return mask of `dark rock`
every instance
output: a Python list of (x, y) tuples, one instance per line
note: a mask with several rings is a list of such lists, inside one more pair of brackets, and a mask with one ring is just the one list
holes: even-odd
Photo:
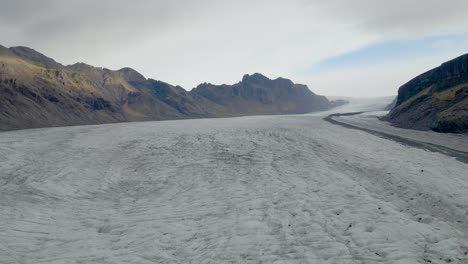
[(58, 103), (59, 101), (59, 99), (57, 97), (53, 96), (48, 96), (46, 97), (50, 102), (54, 103)]
[(112, 105), (110, 102), (101, 97), (97, 98), (90, 99), (88, 100), (88, 104), (95, 110), (102, 110), (107, 109), (111, 111), (113, 110)]
[(404, 85), (400, 87), (395, 105), (389, 114), (386, 119), (398, 127), (426, 130), (431, 129), (438, 132), (464, 133), (468, 132), (468, 53), (448, 62), (415, 78)]

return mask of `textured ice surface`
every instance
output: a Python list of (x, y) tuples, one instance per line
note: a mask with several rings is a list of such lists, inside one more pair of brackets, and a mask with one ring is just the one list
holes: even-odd
[(272, 116), (117, 124), (107, 125), (27, 130), (0, 133), (0, 263), (281, 263), (468, 263), (468, 165), (443, 155), (406, 146), (359, 131), (329, 124), (319, 115)]

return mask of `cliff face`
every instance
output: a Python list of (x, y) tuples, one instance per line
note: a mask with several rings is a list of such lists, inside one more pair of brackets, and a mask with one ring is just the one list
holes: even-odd
[(415, 78), (404, 85), (399, 90), (396, 105), (388, 115), (387, 119), (394, 124), (401, 127), (426, 130), (431, 129), (435, 131), (442, 132), (464, 133), (468, 131), (468, 53), (448, 62)]
[(217, 86), (204, 84), (189, 92), (180, 87), (171, 85), (167, 83), (146, 78), (131, 68), (124, 68), (116, 71), (95, 67), (81, 63), (65, 66), (38, 52), (25, 47), (6, 48), (0, 45), (0, 130), (42, 127), (108, 123), (128, 121), (141, 121), (234, 116), (260, 114), (283, 114), (302, 113), (327, 109), (332, 107), (326, 98), (313, 94), (306, 86), (294, 84), (290, 81), (285, 79), (270, 80), (260, 74), (248, 75), (238, 84)]

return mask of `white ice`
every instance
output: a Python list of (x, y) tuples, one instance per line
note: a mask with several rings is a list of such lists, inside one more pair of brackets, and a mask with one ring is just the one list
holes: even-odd
[(322, 115), (269, 116), (135, 123), (25, 130), (0, 133), (0, 263), (64, 263), (370, 263), (468, 263), (468, 165), (447, 156), (407, 146), (360, 131), (333, 125), (322, 120)]

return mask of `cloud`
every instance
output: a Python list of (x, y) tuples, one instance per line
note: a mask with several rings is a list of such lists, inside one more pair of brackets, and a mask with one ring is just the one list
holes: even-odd
[(396, 96), (399, 87), (416, 76), (430, 69), (439, 65), (441, 61), (436, 58), (422, 59), (408, 61), (404, 63), (390, 63), (382, 65), (370, 66), (359, 66), (346, 68), (342, 68), (331, 71), (320, 72), (320, 75), (312, 74), (296, 78), (303, 82), (309, 82), (313, 84), (309, 87), (316, 93), (334, 96), (365, 97)]
[(434, 0), (400, 0), (386, 1), (364, 0), (347, 1), (345, 0), (328, 0), (326, 1), (320, 1), (321, 7), (328, 13), (333, 13), (336, 17), (349, 22), (360, 28), (365, 32), (380, 35), (401, 36), (413, 38), (441, 34), (453, 34), (467, 32), (466, 25), (468, 21), (466, 14), (468, 7), (468, 2), (464, 0), (450, 0), (446, 1)]
[(429, 37), (411, 41), (405, 40), (378, 43), (340, 56), (330, 58), (321, 62), (312, 68), (296, 76), (296, 80), (306, 83), (313, 83), (312, 88), (318, 92), (330, 95), (339, 95), (365, 97), (383, 95), (395, 95), (399, 87), (411, 79), (447, 61), (466, 53), (468, 45), (468, 34), (463, 35), (454, 35), (435, 37)]
[[(464, 33), (468, 18), (463, 15), (463, 10), (468, 10), (466, 1), (401, 0), (391, 1), (299, 0), (281, 1), (277, 0), (237, 1), (202, 0), (196, 1), (183, 0), (163, 1), (137, 0), (133, 1), (113, 0), (102, 0), (98, 1), (22, 0), (10, 1), (0, 0), (0, 31), (6, 46), (25, 45), (36, 49), (62, 62), (69, 64), (79, 61), (115, 69), (127, 66), (133, 67), (148, 77), (164, 80), (190, 89), (201, 82), (230, 83), (238, 81), (244, 73), (261, 72), (272, 77), (282, 76), (305, 82), (313, 88), (321, 76), (303, 74), (305, 70), (327, 59), (358, 50), (378, 42), (389, 40), (417, 38), (440, 34)], [(319, 92), (327, 94), (327, 90), (324, 86)]]

